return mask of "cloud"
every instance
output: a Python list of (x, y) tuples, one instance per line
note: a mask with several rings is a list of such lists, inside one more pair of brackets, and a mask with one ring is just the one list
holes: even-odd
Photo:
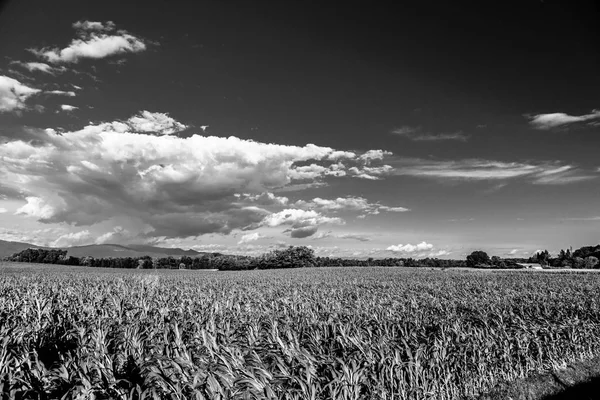
[(90, 21), (78, 21), (72, 24), (72, 27), (79, 30), (88, 31), (102, 31), (107, 32), (111, 31), (115, 29), (115, 24), (111, 21), (107, 21), (106, 23)]
[(188, 126), (177, 121), (171, 117), (167, 113), (151, 112), (143, 110), (137, 115), (131, 117), (125, 121), (117, 121), (99, 124), (97, 128), (103, 131), (111, 131), (125, 133), (133, 132), (159, 136), (164, 135), (170, 135), (181, 131), (188, 128)]
[(25, 200), (17, 212), (45, 223), (63, 223), (79, 226), (89, 226), (105, 221), (117, 221), (121, 224), (130, 223), (149, 227), (142, 233), (148, 237), (185, 237), (213, 233), (229, 233), (235, 229), (253, 229), (262, 226), (288, 226), (295, 237), (306, 233), (324, 223), (343, 223), (342, 219), (329, 217), (315, 211), (297, 210), (287, 205), (288, 199), (273, 194), (273, 189), (296, 184), (293, 171), (297, 164), (328, 161), (332, 156), (340, 157), (340, 150), (308, 144), (302, 147), (264, 143), (236, 138), (194, 135), (184, 138), (168, 134), (185, 126), (164, 114), (149, 114), (145, 112), (130, 120), (91, 124), (75, 131), (31, 130), (28, 137), (0, 143), (0, 181), (7, 192)]
[(402, 127), (394, 129), (390, 132), (396, 135), (401, 136), (413, 141), (445, 141), (450, 140), (463, 141), (467, 141), (469, 137), (460, 131), (449, 133), (442, 133), (434, 134), (426, 132), (423, 132), (421, 127), (416, 127), (404, 126)]
[(74, 233), (70, 233), (62, 235), (53, 242), (51, 243), (51, 247), (68, 247), (80, 245), (90, 244), (92, 240), (91, 239), (91, 234), (88, 230), (84, 230)]
[(565, 218), (562, 220), (571, 221), (600, 221), (600, 216), (592, 216), (588, 217), (581, 217), (569, 218)]
[(238, 242), (238, 244), (242, 244), (251, 242), (256, 241), (260, 239), (266, 238), (268, 237), (256, 232), (253, 233), (251, 233), (243, 235)]
[(183, 130), (187, 128), (187, 126), (177, 121), (170, 117), (165, 113), (142, 111), (139, 115), (128, 118), (127, 123), (134, 132), (149, 133), (158, 133), (162, 135), (169, 135)]
[(66, 67), (53, 67), (48, 64), (39, 62), (26, 62), (14, 61), (10, 64), (15, 64), (20, 66), (32, 72), (39, 71), (47, 74), (54, 75), (66, 71)]
[(433, 245), (424, 241), (416, 245), (409, 244), (403, 245), (402, 244), (389, 246), (387, 250), (395, 252), (404, 253), (408, 254), (413, 253), (420, 252), (433, 249)]
[(2, 213), (6, 213), (9, 211), (5, 208), (0, 207), (0, 214)]
[(313, 209), (325, 212), (352, 211), (370, 214), (378, 214), (382, 211), (389, 212), (402, 212), (411, 211), (407, 208), (401, 207), (393, 207), (381, 205), (377, 203), (369, 203), (367, 199), (360, 197), (355, 197), (349, 196), (344, 198), (340, 197), (330, 200), (317, 197), (309, 201), (300, 200), (295, 203), (294, 206), (302, 209)]
[(319, 233), (313, 236), (313, 239), (316, 240), (328, 238), (346, 239), (351, 240), (355, 240), (363, 242), (371, 241), (373, 239), (369, 235), (353, 234), (334, 234), (332, 231), (327, 232)]
[(575, 123), (589, 121), (597, 119), (600, 119), (600, 110), (595, 109), (588, 114), (577, 116), (572, 116), (562, 112), (542, 114), (532, 115), (525, 115), (529, 120), (531, 126), (536, 129), (543, 130), (547, 130)]
[(327, 217), (313, 210), (308, 211), (299, 209), (287, 209), (267, 216), (258, 224), (261, 226), (275, 227), (284, 225), (286, 226), (290, 226), (291, 237), (296, 238), (302, 238), (310, 236), (316, 233), (320, 225), (327, 224), (345, 224), (342, 219), (335, 217)]
[(290, 200), (286, 197), (282, 196), (277, 196), (270, 192), (264, 192), (259, 194), (253, 195), (245, 193), (243, 194), (235, 194), (234, 196), (242, 201), (263, 206), (286, 206)]
[(380, 150), (370, 150), (359, 156), (359, 158), (367, 163), (367, 166), (373, 160), (381, 160), (386, 156), (391, 156), (393, 153), (379, 149)]
[(61, 110), (69, 112), (80, 108), (75, 106), (69, 105), (64, 104), (60, 106)]
[(72, 91), (53, 90), (51, 91), (47, 91), (43, 93), (58, 95), (62, 95), (70, 97), (75, 97), (76, 95), (76, 93)]
[(99, 59), (119, 54), (130, 53), (136, 53), (146, 50), (147, 46), (143, 40), (123, 30), (115, 31), (115, 25), (110, 21), (104, 24), (100, 22), (80, 21), (72, 25), (77, 31), (77, 38), (73, 39), (67, 47), (61, 49), (57, 47), (53, 48), (31, 49), (31, 52), (53, 64), (62, 63), (76, 63), (82, 58)]
[(0, 76), (0, 112), (9, 112), (27, 109), (25, 102), (29, 97), (40, 92), (41, 90), (29, 87), (12, 78), (5, 76)]
[(409, 244), (405, 244), (393, 245), (386, 248), (386, 250), (394, 253), (398, 253), (402, 256), (407, 257), (423, 258), (430, 257), (430, 258), (435, 257), (445, 256), (451, 254), (451, 252), (444, 250), (435, 250), (433, 245), (424, 241), (415, 245)]
[(452, 161), (418, 159), (414, 158), (397, 159), (394, 165), (394, 174), (428, 178), (478, 181), (493, 180), (503, 180), (519, 178), (526, 178), (536, 184), (564, 184), (597, 178), (595, 174), (584, 171), (576, 166), (564, 165), (557, 162), (540, 162), (532, 163), (510, 162), (476, 159), (468, 159)]

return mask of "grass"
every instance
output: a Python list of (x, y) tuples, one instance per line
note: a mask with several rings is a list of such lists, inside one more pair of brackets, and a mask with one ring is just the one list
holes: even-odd
[(227, 272), (123, 270), (104, 270), (42, 265), (0, 264), (0, 391), (14, 398), (179, 399), (450, 399), (475, 397), (499, 383), (599, 355), (600, 342), (600, 275), (593, 274), (419, 270), (402, 268), (338, 268)]

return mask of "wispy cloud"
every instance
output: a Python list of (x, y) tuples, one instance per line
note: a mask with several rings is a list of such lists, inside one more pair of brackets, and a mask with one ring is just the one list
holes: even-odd
[(600, 216), (592, 216), (588, 217), (581, 217), (567, 218), (563, 218), (563, 220), (568, 221), (600, 221)]
[(37, 71), (52, 75), (55, 75), (59, 73), (66, 71), (66, 67), (53, 67), (48, 64), (39, 62), (30, 62), (12, 61), (11, 64), (15, 64), (20, 66), (26, 69), (31, 72), (35, 72)]
[(554, 128), (562, 127), (567, 125), (600, 119), (600, 110), (594, 109), (590, 113), (577, 116), (570, 115), (561, 112), (532, 115), (525, 115), (525, 117), (529, 119), (529, 123), (533, 128), (541, 130), (548, 130)]
[(53, 64), (64, 63), (76, 63), (81, 59), (87, 58), (94, 59), (99, 59), (115, 55), (127, 53), (136, 53), (146, 50), (147, 46), (145, 41), (123, 30), (116, 31), (114, 23), (110, 21), (106, 23), (89, 21), (80, 21), (73, 24), (77, 32), (77, 37), (66, 47), (61, 49), (57, 47), (53, 48), (29, 49), (32, 53), (40, 57)]
[(376, 215), (382, 212), (394, 212), (398, 213), (411, 211), (407, 208), (398, 206), (387, 206), (376, 203), (370, 203), (366, 198), (349, 196), (344, 198), (340, 197), (332, 199), (315, 198), (309, 201), (300, 200), (293, 204), (294, 206), (301, 209), (314, 210), (318, 210), (324, 212), (337, 212), (341, 211), (356, 212), (372, 215)]
[(518, 162), (506, 162), (477, 159), (468, 159), (452, 161), (407, 158), (394, 161), (394, 174), (439, 179), (468, 180), (466, 181), (505, 180), (519, 178), (526, 178), (536, 184), (565, 184), (598, 178), (598, 175), (571, 165), (564, 165), (557, 162), (532, 162), (528, 163)]
[(72, 91), (54, 90), (50, 91), (48, 91), (44, 92), (44, 93), (56, 95), (61, 95), (71, 97), (75, 97), (76, 95), (76, 93)]
[(333, 238), (349, 240), (355, 240), (363, 242), (371, 241), (373, 239), (369, 235), (359, 234), (351, 234), (353, 233), (345, 234), (336, 234), (331, 231), (326, 232), (318, 233), (313, 236), (313, 240), (317, 240), (329, 238)]
[(460, 131), (448, 133), (438, 133), (436, 134), (428, 132), (424, 132), (420, 126), (418, 127), (403, 126), (403, 127), (393, 129), (391, 133), (396, 135), (401, 136), (413, 141), (445, 141), (449, 140), (462, 141), (467, 141), (469, 137)]

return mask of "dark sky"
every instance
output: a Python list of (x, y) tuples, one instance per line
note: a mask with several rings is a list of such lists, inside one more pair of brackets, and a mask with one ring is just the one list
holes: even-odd
[[(0, 72), (34, 88), (63, 90), (73, 84), (83, 88), (67, 103), (80, 108), (72, 112), (53, 112), (67, 100), (60, 96), (34, 95), (45, 111), (24, 110), (0, 113), (0, 133), (9, 141), (25, 140), (24, 127), (78, 131), (86, 125), (118, 120), (123, 121), (143, 110), (165, 113), (190, 127), (177, 135), (182, 138), (205, 134), (302, 147), (309, 143), (362, 154), (371, 148), (393, 152), (381, 162), (394, 168), (383, 180), (326, 178), (325, 185), (303, 191), (284, 192), (290, 201), (358, 196), (383, 204), (403, 206), (412, 210), (383, 217), (381, 213), (333, 227), (321, 226), (319, 232), (333, 231), (323, 244), (310, 238), (312, 246), (347, 245), (340, 235), (371, 234), (383, 230), (397, 237), (393, 244), (427, 242), (460, 258), (463, 250), (479, 246), (531, 252), (541, 245), (553, 250), (572, 244), (598, 243), (598, 150), (600, 146), (600, 116), (593, 114), (600, 106), (600, 53), (598, 49), (600, 11), (594, 2), (511, 1), (493, 2), (401, 2), (392, 8), (384, 2), (202, 1), (95, 2), (22, 0), (3, 3), (0, 16)], [(147, 43), (145, 51), (52, 64), (69, 70), (52, 75), (29, 72), (13, 62), (45, 62), (27, 49), (64, 48), (75, 38), (75, 21), (113, 21), (115, 25)], [(100, 232), (99, 226), (55, 220), (56, 228), (72, 234), (88, 228), (92, 236)], [(209, 243), (205, 236), (183, 237), (175, 235), (168, 244)], [(11, 215), (24, 204), (25, 192), (5, 207)], [(535, 125), (536, 117), (560, 113), (550, 124)], [(391, 245), (380, 238), (359, 243), (372, 248)], [(292, 239), (278, 231), (270, 241)], [(210, 125), (206, 132), (199, 130), (200, 125)], [(540, 239), (531, 237), (542, 230)]]

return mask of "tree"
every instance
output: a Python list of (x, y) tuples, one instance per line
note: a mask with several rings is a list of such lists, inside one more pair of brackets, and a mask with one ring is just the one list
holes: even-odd
[(543, 251), (536, 253), (535, 257), (537, 262), (541, 265), (544, 266), (548, 265), (548, 261), (550, 260), (550, 256), (548, 251), (546, 250), (544, 251)]
[(482, 266), (486, 266), (490, 265), (491, 261), (490, 258), (486, 252), (482, 251), (473, 251), (466, 259), (467, 263), (467, 267), (473, 268), (475, 267)]
[(596, 267), (598, 265), (599, 261), (597, 257), (593, 256), (589, 256), (584, 259), (585, 268), (591, 269)]
[(585, 267), (585, 263), (583, 258), (579, 257), (574, 257), (573, 260), (573, 268), (580, 269), (584, 268)]

